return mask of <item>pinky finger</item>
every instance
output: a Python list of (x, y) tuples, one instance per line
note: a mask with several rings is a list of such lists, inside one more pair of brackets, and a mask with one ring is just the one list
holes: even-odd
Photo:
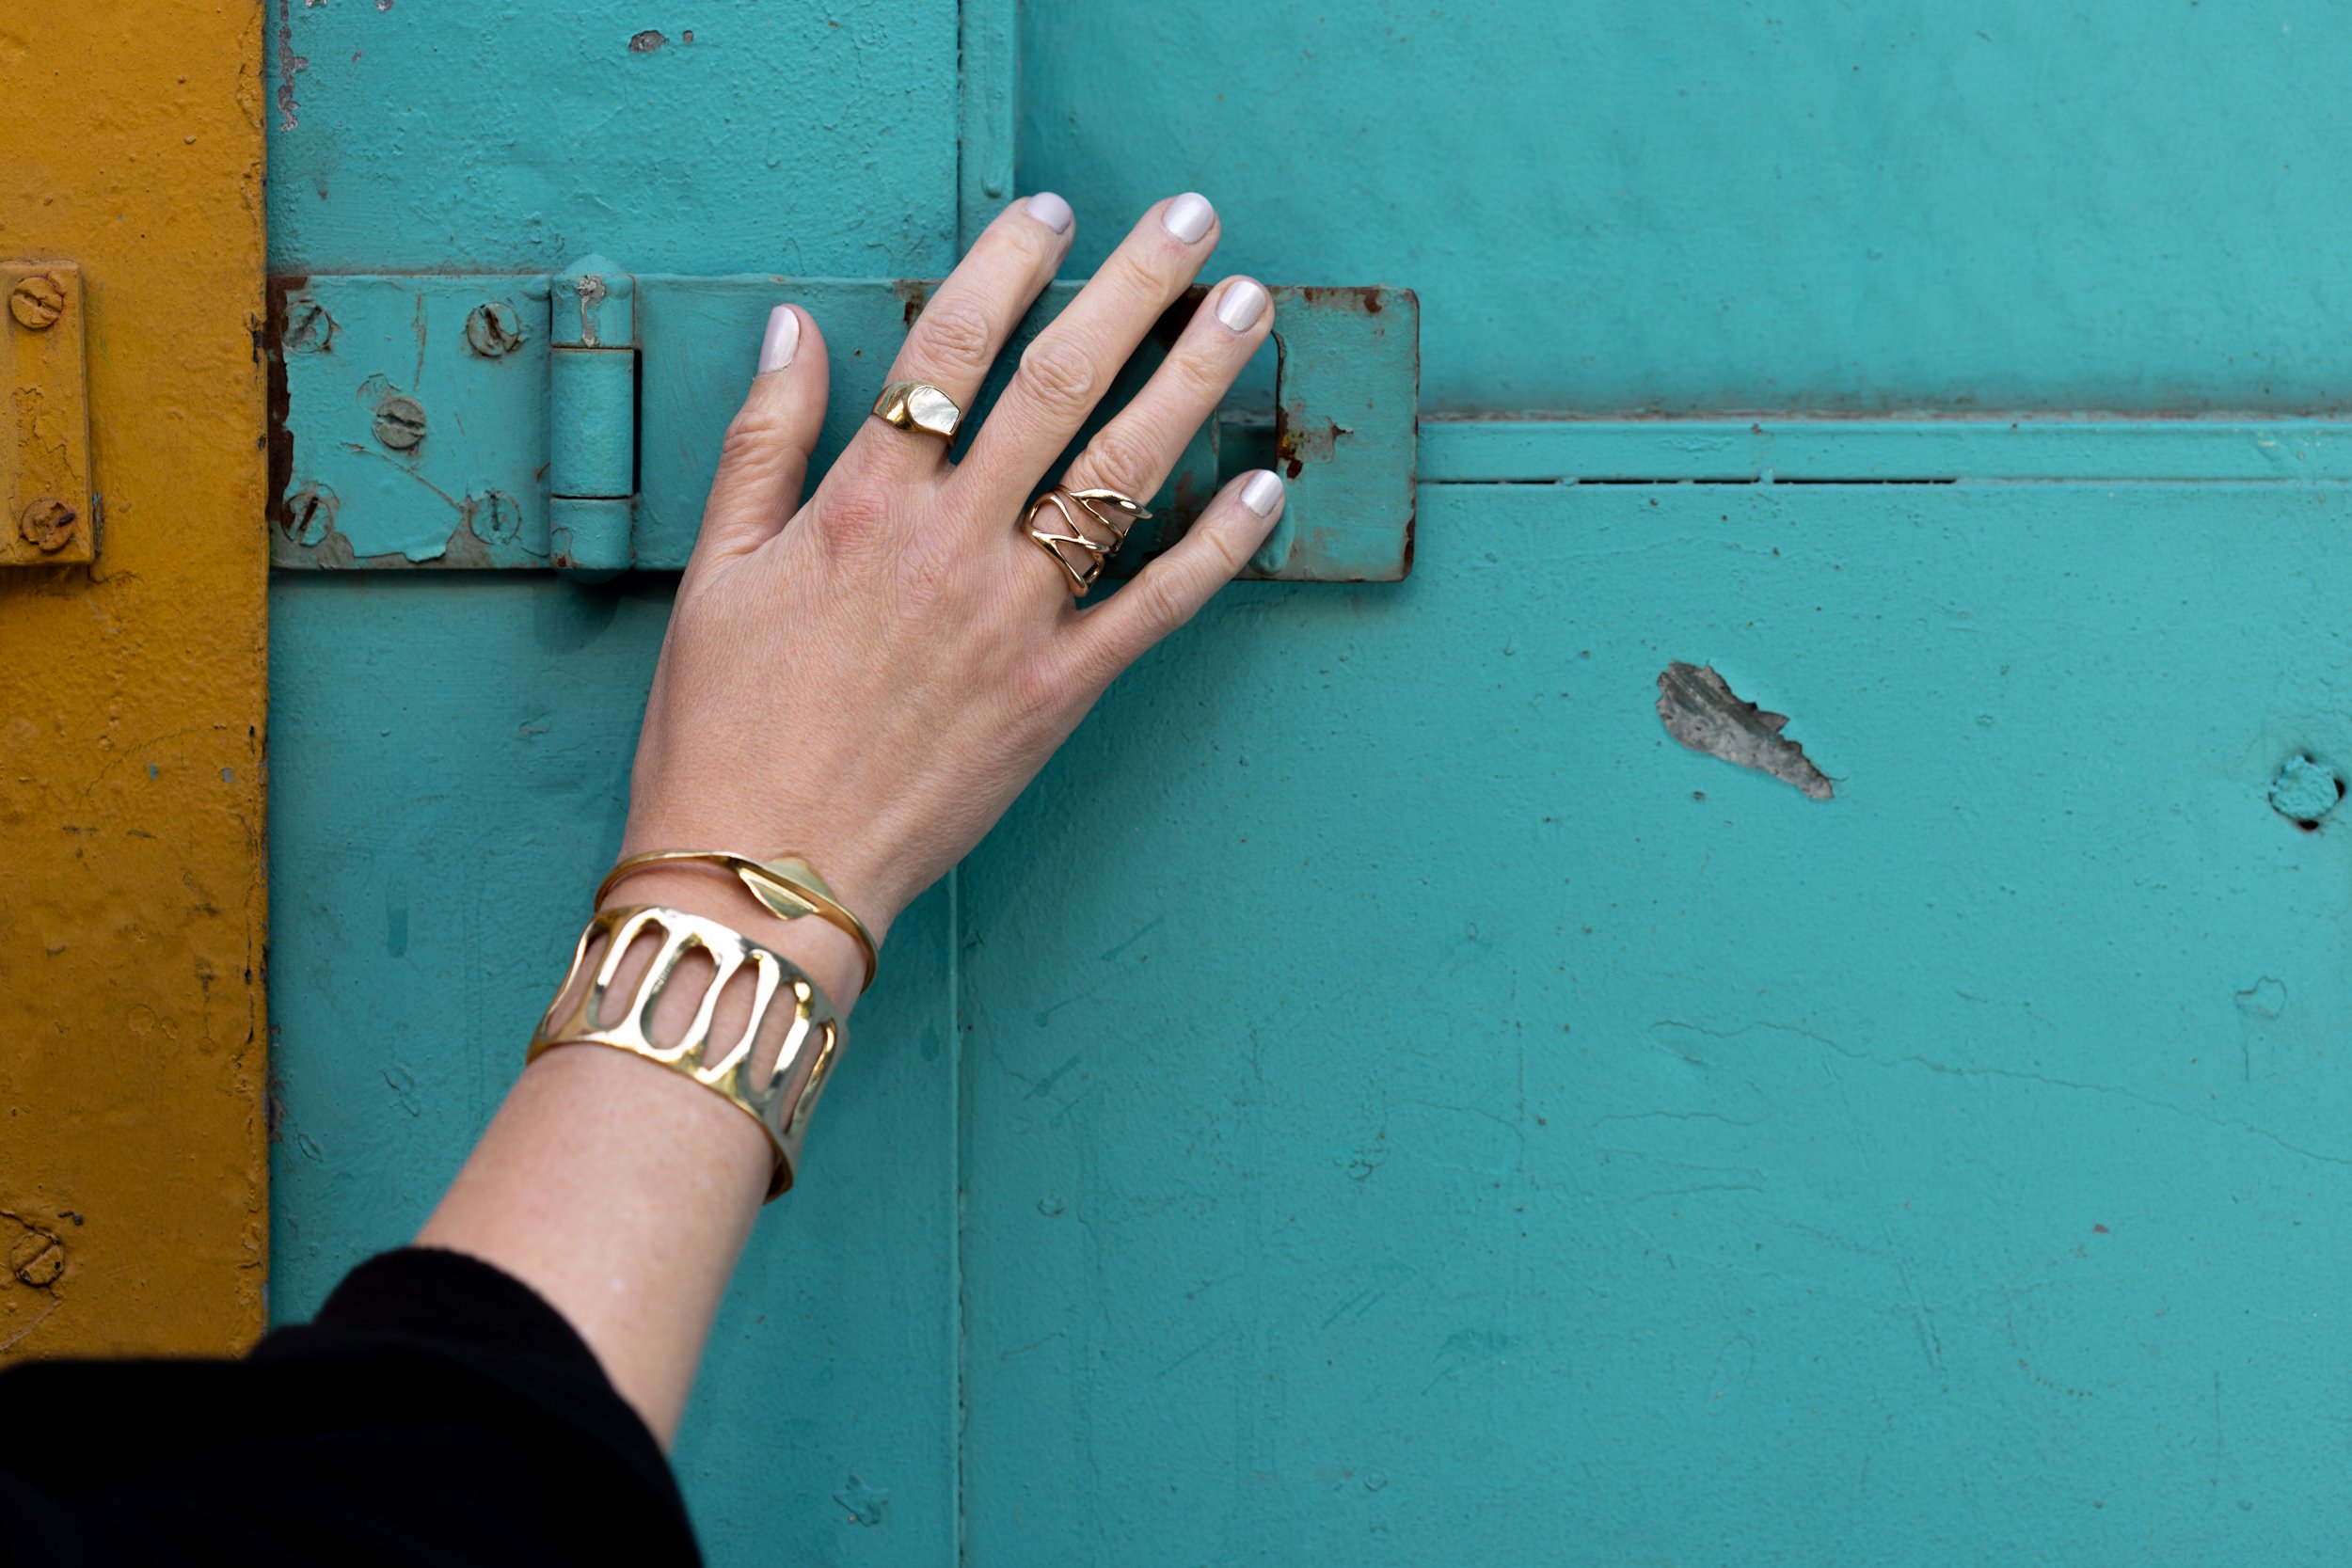
[(1152, 646), (1184, 625), (1241, 570), (1268, 536), (1281, 514), (1286, 494), (1281, 480), (1270, 470), (1259, 469), (1236, 478), (1215, 498), (1178, 544), (1152, 562), (1106, 602), (1079, 613), (1066, 635), (1074, 641), (1077, 660), (1100, 689)]

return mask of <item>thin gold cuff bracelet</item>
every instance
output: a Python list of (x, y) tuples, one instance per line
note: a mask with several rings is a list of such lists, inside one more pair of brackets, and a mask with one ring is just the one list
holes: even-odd
[(762, 906), (780, 918), (788, 921), (813, 914), (842, 930), (858, 944), (864, 959), (865, 974), (860, 992), (871, 986), (877, 973), (877, 946), (863, 921), (837, 901), (830, 888), (805, 860), (785, 854), (764, 861), (723, 850), (674, 849), (648, 851), (628, 856), (615, 864), (598, 886), (593, 902), (601, 903), (608, 892), (625, 877), (658, 864), (680, 863), (707, 863), (735, 873)]
[[(830, 1001), (798, 965), (718, 922), (660, 906), (624, 906), (600, 911), (590, 919), (556, 999), (532, 1037), (526, 1062), (558, 1047), (591, 1044), (622, 1050), (675, 1070), (717, 1093), (758, 1122), (772, 1143), (776, 1161), (767, 1198), (771, 1201), (793, 1185), (808, 1122), (833, 1067), (846, 1045), (846, 1031)], [(666, 1048), (653, 1038), (654, 1010), (690, 950), (705, 952), (714, 964), (683, 1037)], [(722, 1056), (710, 1060), (711, 1034), (718, 1000), (729, 982), (748, 966), (755, 976), (750, 1021)], [(648, 931), (658, 933), (660, 943), (652, 960), (617, 1002), (612, 1000), (617, 974), (633, 942)], [(773, 1068), (757, 1083), (751, 1062), (776, 1018), (788, 1018)], [(581, 986), (594, 949), (599, 957)]]

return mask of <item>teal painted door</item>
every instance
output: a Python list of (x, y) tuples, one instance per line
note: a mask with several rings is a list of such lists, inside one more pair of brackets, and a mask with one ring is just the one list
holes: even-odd
[[(278, 271), (544, 271), (590, 247), (670, 273), (938, 274), (994, 182), (1074, 201), (1083, 273), (1135, 208), (1185, 187), (1219, 202), (1231, 267), (1283, 282), (1392, 282), (1421, 295), (1423, 422), (1415, 569), (1397, 585), (1244, 584), (1126, 678), (956, 878), (901, 922), (793, 1196), (767, 1217), (722, 1322), (678, 1459), (714, 1560), (926, 1563), (2335, 1563), (2346, 1535), (2352, 849), (2329, 808), (2352, 755), (2352, 424), (2344, 423), (2348, 19), (2333, 8), (1333, 6), (1026, 4), (1015, 94), (986, 46), (1007, 15), (939, 6), (590, 8), (561, 28), (359, 5), (287, 6), (274, 18), (272, 245)], [(588, 590), (535, 572), (282, 574), (273, 599), (273, 1016), (277, 1022), (276, 1310), (307, 1312), (351, 1260), (408, 1234), (497, 1100), (619, 828), (628, 748), (667, 594), (659, 578)], [(1660, 719), (1660, 676), (1685, 662), (1776, 714), (1828, 782), (1827, 800), (1680, 745)]]

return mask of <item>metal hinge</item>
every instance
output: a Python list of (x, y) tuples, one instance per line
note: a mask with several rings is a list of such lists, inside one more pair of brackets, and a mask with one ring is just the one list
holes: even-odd
[[(931, 283), (906, 280), (631, 275), (593, 257), (552, 276), (312, 276), (272, 280), (274, 563), (283, 569), (544, 567), (590, 574), (681, 568), (691, 548), (727, 422), (742, 399), (767, 312), (781, 298), (805, 305), (824, 327), (832, 366), (832, 400), (815, 467), (820, 471), (857, 429)], [(1417, 457), (1418, 301), (1410, 291), (1384, 288), (1276, 287), (1278, 361), (1273, 416), (1220, 415), (1194, 441), (1120, 560), (1129, 569), (1178, 534), (1222, 479), (1250, 467), (1279, 467), (1292, 486), (1283, 520), (1248, 575), (1295, 580), (1396, 580), (1410, 569)], [(1055, 283), (1026, 318), (966, 423), (976, 425), (1017, 361), (1020, 348), (1075, 295), (1077, 283)], [(1103, 405), (1116, 410), (1162, 356), (1189, 307), (1181, 301), (1122, 372)]]
[(0, 370), (10, 394), (0, 448), (0, 493), (8, 509), (0, 523), (0, 565), (88, 564), (94, 558), (97, 532), (92, 503), (82, 279), (73, 262), (0, 262), (0, 287), (8, 306)]

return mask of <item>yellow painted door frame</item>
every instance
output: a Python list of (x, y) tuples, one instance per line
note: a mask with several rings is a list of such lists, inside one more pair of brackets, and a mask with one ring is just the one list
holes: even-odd
[[(0, 322), (12, 335), (81, 329), (87, 433), (89, 564), (0, 565), (0, 1359), (109, 1352), (225, 1352), (246, 1344), (262, 1327), (266, 1274), (264, 721), (266, 693), (265, 374), (262, 361), (264, 89), (261, 0), (80, 0), (0, 13), (0, 263), (42, 262), (81, 295), (36, 281)], [(21, 336), (0, 362), (16, 382), (0, 410), (0, 438), (43, 461), (61, 451), (58, 388), (27, 386), (28, 365), (57, 374), (54, 337), (35, 355)], [(21, 516), (39, 498), (10, 496), (2, 525), (24, 540), (78, 503)]]

